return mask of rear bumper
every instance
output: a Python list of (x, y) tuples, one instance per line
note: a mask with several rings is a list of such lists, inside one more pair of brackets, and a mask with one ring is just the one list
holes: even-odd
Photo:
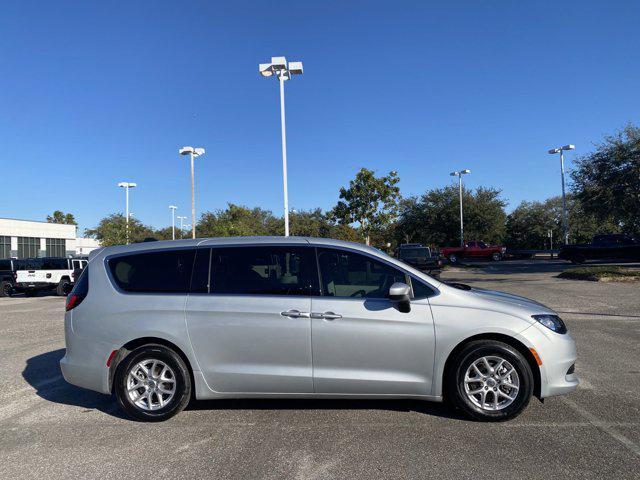
[(60, 361), (60, 366), (63, 376), (68, 383), (84, 388), (106, 394), (110, 394), (109, 369), (106, 363), (112, 351), (118, 348), (114, 345), (90, 340), (79, 336), (73, 331), (72, 311), (65, 314), (65, 332), (66, 350), (65, 355)]
[(14, 289), (19, 290), (28, 290), (39, 289), (37, 290), (54, 288), (57, 284), (50, 283), (46, 282), (20, 282), (14, 284)]

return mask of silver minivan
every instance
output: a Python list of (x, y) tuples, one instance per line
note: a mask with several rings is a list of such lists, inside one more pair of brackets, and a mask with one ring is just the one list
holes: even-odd
[(67, 300), (65, 320), (66, 353), (60, 365), (67, 382), (106, 394), (114, 393), (121, 408), (134, 418), (149, 421), (165, 420), (182, 410), (193, 396), (197, 399), (256, 397), (371, 398), (408, 398), (450, 402), (471, 417), (480, 420), (506, 420), (522, 412), (533, 395), (540, 398), (572, 392), (579, 384), (574, 369), (576, 346), (556, 312), (532, 300), (503, 293), (442, 283), (372, 247), (334, 240), (296, 237), (206, 238), (103, 248), (95, 252)]

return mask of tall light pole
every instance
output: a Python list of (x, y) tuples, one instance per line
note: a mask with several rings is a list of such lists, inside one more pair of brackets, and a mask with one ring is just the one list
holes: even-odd
[(126, 230), (126, 243), (129, 244), (129, 223), (130, 219), (129, 206), (129, 189), (134, 188), (138, 185), (132, 182), (120, 182), (116, 185), (125, 189), (125, 208)]
[(564, 243), (568, 244), (569, 235), (568, 230), (568, 224), (567, 211), (565, 189), (565, 179), (564, 158), (563, 151), (574, 150), (575, 146), (571, 144), (548, 150), (548, 154), (554, 154), (559, 153), (560, 155), (561, 172), (562, 190), (562, 195), (563, 213), (562, 220)]
[(194, 159), (204, 154), (206, 149), (202, 148), (196, 148), (189, 146), (185, 146), (178, 151), (182, 155), (190, 155), (191, 179), (191, 197), (192, 223), (192, 238), (195, 239), (196, 237), (196, 231), (195, 233), (196, 225), (195, 202), (195, 178), (194, 163)]
[(172, 239), (175, 240), (175, 212), (178, 207), (173, 205), (171, 205), (168, 207), (171, 211), (172, 219)]
[(470, 169), (463, 169), (465, 170), (451, 172), (450, 175), (453, 176), (457, 176), (459, 180), (459, 196), (460, 218), (460, 245), (464, 248), (464, 235), (463, 212), (463, 207), (462, 184), (462, 175), (471, 173)]
[(265, 77), (269, 77), (275, 74), (279, 80), (280, 90), (281, 129), (282, 145), (283, 173), (284, 209), (285, 231), (285, 236), (289, 236), (289, 220), (288, 197), (287, 170), (286, 130), (285, 113), (285, 105), (284, 82), (290, 79), (292, 75), (303, 74), (303, 67), (302, 62), (287, 62), (285, 57), (271, 57), (271, 63), (259, 64), (259, 70), (261, 75)]
[(180, 221), (180, 226), (181, 238), (182, 238), (184, 227), (184, 219), (185, 221), (187, 217), (185, 216), (179, 216), (175, 217)]

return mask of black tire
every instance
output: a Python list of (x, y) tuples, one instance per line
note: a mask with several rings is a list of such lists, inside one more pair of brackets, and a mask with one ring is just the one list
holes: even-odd
[(6, 281), (2, 281), (0, 284), (0, 297), (10, 297), (13, 291), (13, 286), (11, 282)]
[[(133, 351), (118, 365), (114, 381), (114, 390), (119, 406), (131, 417), (140, 421), (155, 422), (167, 420), (184, 409), (190, 400), (192, 387), (189, 369), (183, 359), (174, 351), (164, 346), (155, 344), (150, 344), (139, 347)], [(140, 362), (147, 359), (159, 360), (171, 368), (175, 375), (175, 393), (169, 402), (163, 407), (156, 410), (146, 410), (136, 405), (129, 397), (127, 390), (127, 381), (130, 370)]]
[(38, 292), (38, 290), (32, 289), (27, 289), (29, 290), (25, 290), (24, 293), (26, 297), (33, 297), (37, 296)]
[(571, 263), (576, 264), (581, 264), (585, 262), (585, 260), (584, 256), (583, 256), (579, 254), (572, 256), (570, 259)]
[(492, 261), (500, 261), (502, 260), (502, 256), (501, 254), (496, 252), (497, 253), (493, 253), (491, 257)]
[(72, 287), (70, 279), (66, 277), (65, 277), (60, 280), (60, 281), (56, 288), (56, 294), (59, 296), (67, 296), (70, 292)]
[[(451, 368), (446, 372), (445, 385), (445, 394), (448, 401), (461, 410), (468, 416), (478, 421), (504, 421), (512, 419), (521, 413), (528, 404), (534, 391), (534, 380), (530, 365), (520, 352), (509, 345), (498, 341), (490, 340), (479, 340), (468, 343), (453, 360)], [(465, 391), (465, 375), (471, 364), (477, 360), (489, 356), (500, 357), (508, 362), (514, 367), (519, 379), (519, 387), (515, 398), (512, 403), (499, 410), (488, 410), (482, 408), (471, 400)], [(487, 395), (487, 402), (494, 397), (489, 388), (484, 388), (489, 391)]]

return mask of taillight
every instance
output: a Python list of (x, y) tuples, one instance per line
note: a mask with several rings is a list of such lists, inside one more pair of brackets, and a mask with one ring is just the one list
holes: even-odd
[(66, 303), (66, 311), (69, 311), (78, 306), (82, 301), (85, 297), (84, 295), (80, 295), (72, 292), (68, 295)]
[(75, 284), (73, 289), (67, 297), (66, 306), (66, 311), (70, 311), (76, 307), (84, 300), (88, 293), (89, 283), (89, 273), (88, 268), (85, 268), (80, 275)]

